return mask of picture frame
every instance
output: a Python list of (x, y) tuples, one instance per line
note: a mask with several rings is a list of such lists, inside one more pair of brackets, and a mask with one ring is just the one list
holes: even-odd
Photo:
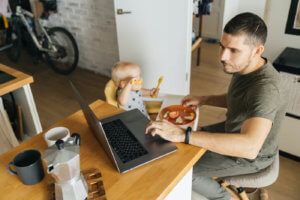
[(298, 0), (291, 0), (291, 3), (288, 16), (285, 32), (286, 34), (299, 35), (300, 35), (300, 1)]

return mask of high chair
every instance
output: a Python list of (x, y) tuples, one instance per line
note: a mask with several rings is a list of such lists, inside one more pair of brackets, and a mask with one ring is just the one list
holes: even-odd
[[(118, 88), (112, 80), (109, 80), (106, 84), (104, 91), (106, 99), (106, 102), (117, 107), (118, 107), (118, 104), (116, 98), (116, 93)], [(156, 114), (159, 112), (162, 102), (157, 102), (145, 100), (144, 101), (148, 114)]]
[(118, 88), (112, 80), (110, 80), (106, 83), (104, 91), (106, 99), (106, 102), (114, 106), (118, 107), (117, 101), (116, 98), (116, 92)]

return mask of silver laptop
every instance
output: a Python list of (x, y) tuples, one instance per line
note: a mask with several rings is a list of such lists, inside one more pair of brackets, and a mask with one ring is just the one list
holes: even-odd
[(161, 138), (157, 134), (154, 138), (151, 134), (145, 134), (146, 125), (149, 123), (149, 119), (142, 114), (138, 109), (130, 110), (114, 116), (100, 120), (98, 119), (75, 87), (71, 81), (70, 83), (72, 88), (83, 111), (85, 117), (93, 133), (120, 173), (123, 173), (176, 151), (177, 147), (172, 143)]

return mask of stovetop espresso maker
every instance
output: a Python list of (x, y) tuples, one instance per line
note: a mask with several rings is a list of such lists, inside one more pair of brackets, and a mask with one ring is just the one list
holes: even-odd
[(88, 195), (88, 188), (87, 184), (80, 171), (80, 160), (79, 156), (80, 142), (80, 134), (75, 133), (65, 141), (61, 140), (57, 140), (55, 144), (49, 147), (44, 153), (44, 159), (47, 163), (47, 172), (53, 176), (55, 180), (55, 200), (84, 200)]

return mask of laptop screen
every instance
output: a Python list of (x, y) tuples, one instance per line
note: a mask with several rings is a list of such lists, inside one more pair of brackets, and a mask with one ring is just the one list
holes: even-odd
[(108, 143), (108, 141), (104, 133), (104, 131), (100, 121), (98, 119), (88, 105), (72, 82), (70, 81), (71, 86), (74, 92), (80, 106), (83, 112), (87, 122), (92, 130), (93, 133), (102, 146), (106, 152), (116, 165), (117, 166), (114, 156), (114, 155)]

